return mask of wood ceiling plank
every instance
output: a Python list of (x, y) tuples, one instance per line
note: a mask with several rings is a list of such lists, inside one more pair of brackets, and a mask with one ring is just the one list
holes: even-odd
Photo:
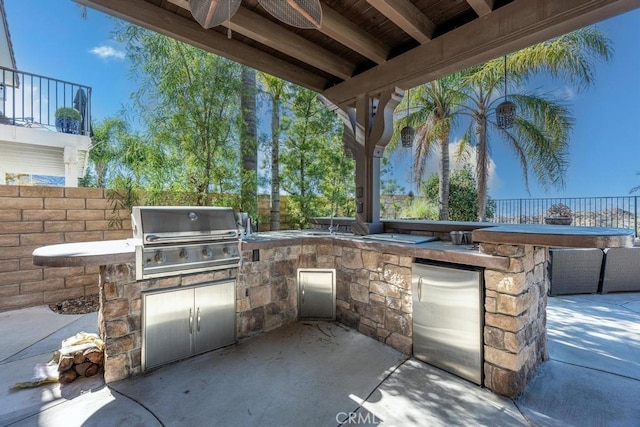
[(492, 12), (494, 6), (495, 0), (466, 0), (468, 4), (472, 7), (477, 14), (481, 17), (488, 14)]
[(367, 58), (379, 64), (387, 60), (391, 49), (379, 40), (350, 21), (329, 7), (323, 4), (323, 17), (322, 24), (319, 31)]
[(316, 91), (321, 91), (329, 85), (328, 79), (317, 75), (309, 71), (233, 39), (229, 39), (221, 33), (204, 29), (196, 22), (156, 6), (143, 0), (75, 0), (79, 3), (152, 30), (245, 65)]
[[(330, 74), (345, 80), (353, 76), (356, 69), (356, 65), (318, 46), (312, 42), (247, 9), (240, 7), (229, 23), (231, 30), (272, 48)], [(227, 26), (226, 22), (222, 25)]]
[[(297, 35), (245, 8), (240, 7), (230, 22), (231, 30), (272, 48), (342, 79), (345, 80), (352, 76), (356, 68), (355, 65)], [(189, 10), (188, 0), (166, 0), (169, 2)], [(373, 44), (360, 36), (361, 44), (354, 38), (356, 45)], [(344, 27), (337, 24), (333, 27), (346, 31)], [(351, 31), (348, 36), (357, 36), (357, 32)], [(326, 25), (327, 18), (325, 14), (322, 25)], [(333, 24), (330, 12), (329, 25)], [(228, 27), (226, 21), (222, 26)], [(374, 51), (369, 45), (369, 50)], [(374, 61), (379, 63), (384, 61)]]
[(373, 95), (396, 85), (403, 89), (410, 88), (481, 63), (611, 17), (640, 7), (640, 0), (594, 0), (587, 2), (580, 0), (516, 0), (485, 16), (456, 29), (414, 49), (362, 73), (345, 82), (336, 85), (324, 91), (323, 95), (336, 105), (345, 106), (352, 105), (358, 97), (364, 94)]
[(420, 43), (426, 43), (431, 40), (435, 29), (435, 24), (408, 0), (366, 0), (375, 8), (404, 31)]

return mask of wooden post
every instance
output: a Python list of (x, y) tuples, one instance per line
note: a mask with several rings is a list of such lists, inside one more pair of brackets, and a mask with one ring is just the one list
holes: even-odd
[(373, 96), (367, 95), (362, 95), (357, 98), (355, 106), (333, 106), (328, 100), (322, 100), (335, 111), (344, 122), (343, 141), (352, 152), (356, 162), (355, 185), (356, 223), (352, 228), (355, 234), (364, 235), (383, 232), (383, 226), (380, 220), (380, 161), (393, 133), (393, 112), (404, 96), (404, 91), (398, 88), (394, 88)]

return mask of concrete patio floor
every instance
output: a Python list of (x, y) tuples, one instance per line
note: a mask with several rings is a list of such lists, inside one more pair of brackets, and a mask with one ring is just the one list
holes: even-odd
[(117, 425), (164, 426), (218, 425), (255, 426), (417, 425), (424, 426), (476, 425), (499, 426), (529, 425), (536, 426), (638, 426), (640, 412), (634, 398), (640, 395), (640, 293), (549, 298), (548, 315), (550, 360), (544, 364), (523, 395), (514, 402), (411, 358), (339, 324), (320, 322), (299, 322), (259, 336), (243, 340), (236, 345), (156, 369), (146, 374), (105, 386), (99, 378), (81, 380), (62, 387), (56, 384), (12, 392), (7, 389), (16, 382), (30, 380), (35, 363), (46, 363), (62, 339), (81, 331), (91, 332), (96, 330), (96, 315), (60, 316), (43, 307), (0, 313), (0, 336), (5, 338), (0, 354), (0, 426), (113, 426)]

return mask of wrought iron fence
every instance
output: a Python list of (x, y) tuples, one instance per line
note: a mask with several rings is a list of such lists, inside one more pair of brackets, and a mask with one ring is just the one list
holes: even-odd
[(83, 135), (90, 135), (91, 125), (91, 87), (30, 73), (15, 70), (8, 68), (0, 67), (0, 124), (5, 124), (28, 127), (42, 127), (54, 130), (56, 125), (55, 111), (61, 107), (71, 107), (79, 111), (81, 116), (79, 133)]
[(640, 224), (639, 223), (638, 212), (640, 196), (620, 196), (617, 197), (554, 198), (506, 199), (495, 199), (496, 207), (494, 215), (489, 221), (503, 223), (534, 224), (544, 224), (548, 209), (554, 205), (562, 204), (568, 206), (572, 213), (572, 226), (591, 226), (633, 229), (637, 238)]

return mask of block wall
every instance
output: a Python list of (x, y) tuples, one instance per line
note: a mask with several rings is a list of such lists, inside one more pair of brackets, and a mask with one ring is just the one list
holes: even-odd
[(124, 239), (131, 237), (130, 220), (123, 221), (123, 230), (111, 229), (107, 226), (112, 215), (112, 209), (103, 189), (21, 186), (0, 186), (0, 311), (54, 303), (70, 298), (98, 294), (99, 267), (77, 267), (43, 268), (33, 265), (32, 250), (42, 246), (65, 243)]

